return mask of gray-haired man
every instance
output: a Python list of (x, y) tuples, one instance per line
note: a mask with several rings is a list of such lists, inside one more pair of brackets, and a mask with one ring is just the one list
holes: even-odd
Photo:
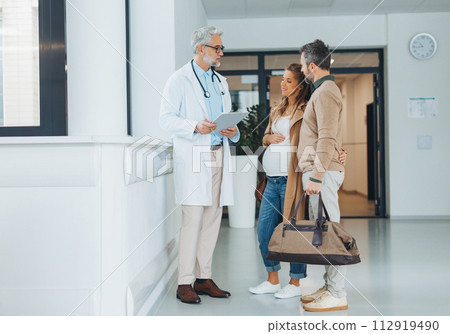
[(198, 294), (206, 294), (213, 297), (225, 298), (230, 296), (229, 292), (221, 290), (211, 279), (212, 258), (219, 232), (222, 214), (222, 206), (233, 205), (233, 181), (229, 163), (231, 156), (228, 138), (234, 142), (240, 140), (237, 126), (222, 130), (219, 134), (213, 133), (217, 126), (213, 121), (223, 112), (229, 112), (231, 108), (231, 100), (226, 79), (211, 67), (218, 66), (223, 55), (222, 34), (221, 30), (214, 27), (203, 27), (193, 33), (191, 42), (195, 57), (171, 76), (165, 86), (160, 112), (160, 126), (171, 133), (173, 141), (174, 175), (176, 202), (182, 205), (182, 226), (180, 231), (178, 259), (178, 287), (176, 295), (183, 303), (197, 303), (201, 301)]
[[(302, 70), (305, 75), (305, 79), (311, 84), (312, 95), (306, 107), (300, 132), (300, 144), (298, 150), (300, 168), (303, 173), (303, 185), (306, 192), (310, 197), (310, 217), (317, 217), (319, 196), (320, 192), (331, 221), (340, 222), (340, 213), (338, 199), (338, 191), (344, 179), (344, 166), (339, 160), (339, 155), (342, 144), (342, 97), (339, 89), (334, 81), (334, 77), (330, 75), (331, 55), (329, 48), (319, 39), (311, 43), (305, 45), (300, 49)], [(344, 310), (348, 308), (345, 287), (345, 278), (346, 266), (340, 266), (326, 265), (324, 277), (325, 286), (313, 293), (302, 297), (301, 301), (305, 303), (304, 309), (308, 311), (327, 311)]]

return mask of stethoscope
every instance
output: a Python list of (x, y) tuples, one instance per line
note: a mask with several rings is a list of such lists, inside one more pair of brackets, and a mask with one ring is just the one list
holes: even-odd
[[(191, 60), (191, 66), (195, 76), (201, 87), (204, 93), (204, 97), (206, 98), (210, 98), (211, 94), (205, 89), (200, 80), (194, 68), (193, 61), (195, 60)], [(214, 77), (215, 75), (221, 87), (221, 89), (220, 90), (222, 95), (225, 95), (224, 88), (223, 90), (223, 85), (219, 77), (216, 73), (212, 67), (211, 66), (212, 76), (212, 81), (214, 84)]]

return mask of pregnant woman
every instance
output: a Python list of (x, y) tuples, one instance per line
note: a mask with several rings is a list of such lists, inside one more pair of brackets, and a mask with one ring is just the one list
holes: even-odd
[[(289, 220), (293, 214), (295, 206), (303, 191), (301, 172), (297, 171), (298, 160), (296, 154), (299, 143), (299, 135), (304, 112), (310, 95), (309, 85), (305, 82), (300, 64), (293, 63), (286, 67), (281, 84), (281, 91), (283, 99), (280, 105), (271, 112), (268, 126), (263, 137), (263, 144), (266, 148), (262, 162), (267, 179), (267, 184), (261, 202), (257, 230), (259, 246), (264, 264), (268, 274), (268, 279), (257, 286), (248, 289), (252, 294), (273, 294), (277, 298), (289, 298), (301, 296), (300, 278), (306, 278), (306, 264), (290, 263), (290, 282), (282, 288), (279, 281), (278, 271), (281, 269), (280, 262), (265, 259), (268, 253), (268, 244), (275, 228), (281, 221), (283, 217)], [(304, 207), (297, 213), (297, 219), (301, 220), (304, 216)], [(341, 152), (340, 159), (344, 165), (346, 156), (345, 152)]]
[(280, 105), (271, 112), (268, 126), (263, 137), (263, 144), (266, 148), (262, 163), (267, 179), (267, 183), (261, 203), (257, 231), (261, 254), (268, 274), (268, 279), (257, 286), (249, 288), (250, 293), (263, 294), (274, 293), (275, 298), (288, 298), (301, 296), (300, 279), (306, 277), (306, 264), (290, 263), (290, 283), (281, 289), (279, 281), (278, 272), (281, 268), (280, 263), (276, 261), (267, 260), (268, 246), (272, 233), (282, 218), (280, 213), (284, 213), (286, 187), (288, 182), (296, 183), (302, 179), (297, 177), (293, 166), (293, 175), (291, 180), (291, 169), (292, 155), (296, 156), (295, 152), (298, 145), (299, 133), (304, 110), (310, 95), (309, 85), (305, 83), (300, 64), (292, 63), (285, 70), (281, 84), (281, 91), (283, 99)]

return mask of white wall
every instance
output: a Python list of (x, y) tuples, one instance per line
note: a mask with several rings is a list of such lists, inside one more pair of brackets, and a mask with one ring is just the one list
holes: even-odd
[[(114, 143), (104, 143), (91, 138), (47, 138), (33, 143), (30, 138), (0, 139), (0, 153), (8, 162), (0, 166), (0, 199), (2, 206), (0, 225), (0, 258), (4, 271), (0, 278), (0, 315), (117, 315), (136, 314), (143, 304), (138, 301), (148, 299), (154, 291), (142, 289), (134, 289), (127, 295), (129, 287), (167, 246), (176, 234), (179, 227), (179, 213), (175, 210), (172, 179), (171, 175), (156, 178), (154, 183), (143, 182), (130, 185), (125, 185), (123, 165), (125, 140)], [(155, 274), (145, 282), (149, 285), (157, 283), (169, 268), (169, 263), (157, 262), (152, 268)]]
[[(0, 278), (0, 315), (67, 315), (71, 313), (78, 315), (123, 315), (146, 314), (155, 310), (175, 276), (178, 232), (181, 220), (180, 209), (174, 204), (174, 186), (171, 174), (156, 178), (153, 183), (143, 181), (129, 185), (125, 184), (124, 153), (127, 146), (144, 135), (168, 137), (158, 126), (160, 92), (168, 78), (176, 69), (175, 56), (179, 48), (186, 54), (183, 46), (175, 46), (175, 0), (159, 1), (130, 0), (132, 120), (133, 137), (127, 137), (125, 35), (125, 2), (121, 0), (72, 0), (67, 6), (68, 118), (69, 137), (0, 138), (0, 155), (6, 159), (0, 166), (0, 200), (2, 204), (2, 214), (0, 218), (0, 261), (3, 265), (3, 274)], [(185, 28), (178, 26), (183, 31), (205, 24), (203, 17), (185, 20)], [(197, 12), (201, 13), (199, 0), (196, 3)], [(186, 4), (176, 1), (180, 7)]]
[(130, 0), (130, 37), (131, 91), (132, 134), (136, 139), (146, 135), (151, 135), (163, 139), (168, 139), (168, 135), (159, 127), (158, 120), (160, 101), (166, 80), (175, 70), (175, 9), (174, 0), (157, 1), (139, 0)]
[(330, 46), (353, 47), (381, 46), (386, 45), (386, 17), (382, 15), (373, 15), (364, 20), (365, 16), (314, 17), (293, 18), (251, 19), (209, 20), (208, 24), (220, 27), (225, 31), (223, 41), (228, 51), (247, 50), (254, 50), (299, 49), (300, 46), (317, 38), (325, 40)]
[[(130, 33), (131, 97), (132, 133), (135, 140), (147, 135), (169, 141), (170, 135), (161, 129), (158, 123), (160, 104), (164, 86), (169, 76), (191, 58), (190, 35), (196, 29), (207, 24), (201, 0), (190, 1), (176, 0), (158, 1), (130, 0)], [(166, 294), (166, 287), (176, 269), (177, 238), (181, 220), (181, 210), (174, 205), (172, 177), (164, 177), (166, 185), (154, 190), (154, 185), (136, 184), (129, 186), (127, 190), (127, 198), (129, 202), (129, 215), (134, 218), (130, 223), (137, 226), (132, 235), (138, 241), (144, 234), (137, 231), (149, 232), (156, 228), (156, 231), (139, 252), (146, 261), (137, 261), (133, 268), (134, 275), (128, 274), (127, 299), (127, 314), (145, 314), (154, 310), (161, 297)], [(120, 303), (118, 299), (115, 304)]]
[[(386, 68), (385, 95), (387, 164), (386, 171), (388, 180), (387, 191), (389, 215), (395, 216), (450, 215), (448, 189), (450, 185), (450, 179), (445, 172), (450, 169), (450, 160), (447, 155), (450, 132), (446, 129), (449, 122), (450, 97), (447, 91), (449, 86), (447, 56), (450, 52), (450, 46), (447, 42), (450, 31), (450, 13), (422, 13), (410, 14), (373, 15), (359, 25), (364, 20), (364, 16), (256, 19), (209, 20), (208, 23), (219, 26), (225, 30), (224, 43), (228, 50), (240, 51), (251, 50), (297, 49), (303, 44), (318, 38), (322, 39), (332, 47), (351, 48), (365, 48), (384, 47)], [(409, 42), (413, 35), (422, 31), (433, 33), (439, 44), (437, 53), (431, 60), (419, 61), (412, 58), (408, 51)], [(438, 97), (440, 114), (436, 119), (415, 120), (408, 119), (407, 112), (407, 97)], [(433, 150), (417, 150), (417, 138), (419, 134), (433, 135)], [(433, 177), (427, 177), (430, 172)]]
[(175, 60), (175, 64), (177, 69), (179, 68), (193, 58), (193, 54), (190, 42), (192, 32), (201, 27), (207, 25), (207, 17), (203, 6), (201, 0), (192, 0), (188, 1), (184, 0), (175, 0), (175, 43), (176, 47)]
[[(391, 212), (392, 216), (429, 215), (450, 215), (449, 197), (450, 179), (448, 175), (450, 168), (449, 148), (450, 134), (448, 127), (450, 120), (449, 69), (448, 58), (450, 47), (448, 40), (450, 32), (450, 13), (442, 13), (422, 14), (389, 14), (387, 23), (389, 28), (387, 54), (388, 88), (388, 129)], [(420, 61), (411, 57), (408, 50), (409, 42), (413, 35), (420, 32), (427, 32), (433, 34), (437, 40), (439, 50), (431, 60)], [(408, 119), (407, 101), (409, 97), (435, 97), (439, 99), (439, 116), (432, 119)], [(417, 135), (432, 135), (432, 150), (417, 150)]]
[[(68, 135), (73, 136), (95, 135), (100, 136), (126, 136), (127, 132), (126, 121), (126, 46), (125, 21), (125, 2), (120, 0), (106, 1), (72, 0), (66, 5), (67, 55), (68, 111)], [(108, 8), (106, 16), (104, 8)]]
[(150, 1), (146, 0), (130, 0), (130, 61), (132, 65), (131, 76), (131, 87), (132, 133), (134, 137), (141, 137), (145, 135), (151, 135), (165, 140), (169, 140), (169, 135), (159, 127), (158, 122), (160, 102), (165, 83), (170, 75), (192, 58), (193, 53), (190, 44), (191, 33), (198, 28), (207, 24), (206, 18), (201, 0), (187, 1), (181, 0)]
[(86, 144), (32, 145), (28, 144), (6, 145), (3, 137), (0, 146), (0, 155), (6, 160), (1, 164), (0, 191), (0, 201), (2, 205), (0, 224), (0, 260), (3, 270), (0, 280), (0, 315), (68, 315), (82, 300), (87, 299), (74, 314), (100, 314), (100, 290), (88, 298), (93, 288), (101, 282), (101, 209), (100, 205), (101, 189), (99, 183), (100, 148)]

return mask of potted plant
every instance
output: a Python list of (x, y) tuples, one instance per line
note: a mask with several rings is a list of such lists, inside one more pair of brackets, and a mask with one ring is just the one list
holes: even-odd
[[(236, 169), (234, 176), (234, 205), (228, 207), (229, 222), (231, 227), (236, 228), (251, 228), (255, 226), (256, 203), (254, 194), (257, 183), (258, 161), (258, 157), (262, 149), (262, 138), (268, 122), (267, 111), (266, 105), (262, 104), (257, 104), (247, 108), (249, 114), (243, 121), (238, 124), (240, 135), (240, 139), (236, 146), (236, 154), (232, 157), (234, 165)], [(233, 104), (232, 111), (237, 111), (237, 106)]]

